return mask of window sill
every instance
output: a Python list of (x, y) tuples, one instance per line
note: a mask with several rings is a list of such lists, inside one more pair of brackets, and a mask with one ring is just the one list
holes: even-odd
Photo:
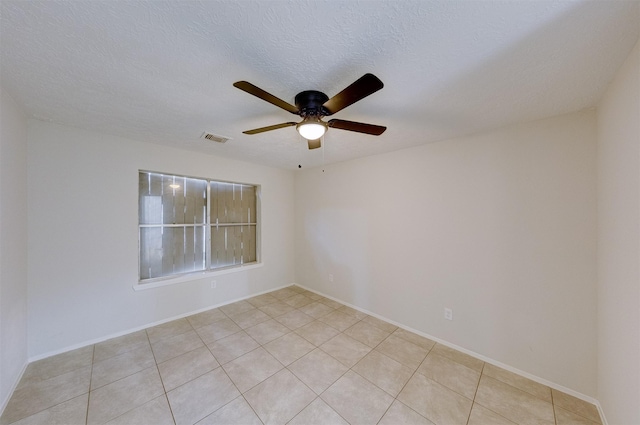
[(242, 272), (262, 267), (264, 263), (260, 262), (261, 263), (252, 263), (248, 265), (228, 268), (220, 270), (208, 271), (187, 274), (172, 278), (168, 278), (147, 283), (138, 283), (132, 286), (135, 291), (140, 291), (162, 287), (180, 283), (195, 281), (227, 274)]

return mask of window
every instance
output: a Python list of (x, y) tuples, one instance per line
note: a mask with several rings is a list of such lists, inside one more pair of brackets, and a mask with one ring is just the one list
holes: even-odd
[(257, 186), (143, 171), (139, 171), (139, 278), (142, 283), (157, 279), (184, 274), (239, 266), (257, 261)]

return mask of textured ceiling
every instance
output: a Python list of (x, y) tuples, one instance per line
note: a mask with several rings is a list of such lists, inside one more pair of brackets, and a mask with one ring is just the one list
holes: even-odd
[[(346, 160), (593, 107), (639, 37), (640, 1), (297, 1), (34, 1), (0, 1), (1, 84), (31, 117), (114, 135), (291, 169)], [(388, 130), (380, 137), (329, 129), (322, 148), (310, 152), (293, 127), (251, 136), (242, 134), (243, 130), (284, 122), (296, 117), (231, 86), (234, 81), (246, 80), (291, 103), (298, 92), (312, 89), (325, 92), (330, 97), (367, 72), (377, 75), (386, 85), (382, 90), (331, 117), (388, 126)], [(233, 138), (225, 144), (215, 144), (200, 137), (205, 131)]]

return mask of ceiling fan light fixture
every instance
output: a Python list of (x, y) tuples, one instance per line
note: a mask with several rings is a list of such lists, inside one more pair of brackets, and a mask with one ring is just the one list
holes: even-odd
[(307, 140), (309, 149), (319, 148), (321, 140), (329, 127), (337, 129), (378, 136), (385, 131), (386, 127), (358, 122), (336, 119), (332, 119), (327, 122), (321, 120), (325, 117), (330, 116), (359, 101), (383, 88), (383, 83), (375, 75), (367, 73), (331, 98), (318, 90), (308, 90), (298, 93), (295, 97), (295, 106), (246, 81), (236, 81), (233, 86), (245, 92), (284, 110), (301, 117), (303, 121), (298, 123), (291, 121), (269, 126), (243, 131), (243, 134), (256, 134), (288, 127), (295, 126), (300, 135)]
[(325, 133), (327, 129), (326, 123), (322, 122), (319, 117), (313, 116), (309, 116), (304, 118), (304, 119), (301, 123), (297, 124), (296, 128), (300, 135), (304, 138), (308, 140), (316, 140), (321, 138)]

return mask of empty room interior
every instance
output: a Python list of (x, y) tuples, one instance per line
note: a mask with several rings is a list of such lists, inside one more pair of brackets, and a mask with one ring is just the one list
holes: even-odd
[(460, 424), (640, 425), (640, 1), (412, 1), (0, 1), (0, 424)]

